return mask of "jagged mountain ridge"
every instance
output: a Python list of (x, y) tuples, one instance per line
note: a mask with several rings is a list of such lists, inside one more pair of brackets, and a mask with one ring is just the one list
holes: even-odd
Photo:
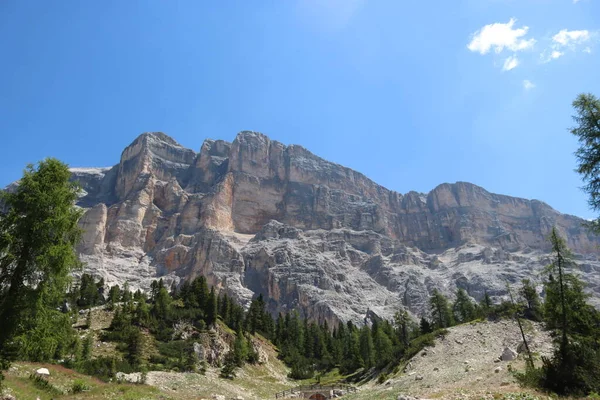
[[(539, 270), (545, 261), (543, 256), (549, 247), (545, 237), (555, 224), (579, 256), (584, 271), (598, 273), (597, 251), (598, 240), (581, 227), (582, 219), (558, 213), (543, 202), (492, 194), (470, 183), (441, 184), (426, 195), (412, 192), (403, 195), (380, 186), (356, 171), (321, 159), (299, 145), (286, 146), (256, 132), (241, 132), (233, 142), (206, 139), (198, 153), (183, 147), (163, 133), (144, 133), (123, 151), (120, 163), (109, 169), (72, 169), (73, 178), (81, 183), (85, 191), (78, 204), (87, 209), (81, 223), (85, 233), (79, 251), (88, 268), (109, 282), (129, 281), (131, 286), (147, 287), (157, 275), (176, 282), (202, 275), (244, 303), (259, 292), (269, 298), (269, 308), (275, 312), (297, 307), (308, 317), (332, 322), (339, 319), (360, 321), (370, 311), (389, 318), (403, 304), (416, 314), (425, 310), (426, 300), (434, 286), (449, 292), (460, 286), (479, 299), (485, 289), (496, 296), (502, 293), (506, 276), (514, 281)], [(600, 290), (600, 282), (590, 273), (590, 289)]]

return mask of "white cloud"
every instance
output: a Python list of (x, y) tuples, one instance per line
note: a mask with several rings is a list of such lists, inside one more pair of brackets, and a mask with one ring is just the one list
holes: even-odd
[(590, 32), (586, 30), (582, 30), (568, 31), (567, 29), (563, 29), (552, 38), (555, 43), (562, 46), (567, 46), (582, 43), (588, 41), (590, 38)]
[[(593, 33), (587, 30), (574, 30), (570, 31), (564, 28), (552, 37), (552, 42), (549, 48), (540, 54), (543, 64), (559, 58), (565, 55), (565, 51), (574, 51), (578, 49), (578, 47), (590, 41), (592, 38)], [(589, 46), (582, 50), (585, 52), (591, 52), (591, 47)]]
[(505, 61), (503, 65), (503, 71), (509, 71), (515, 68), (519, 65), (519, 61), (515, 54), (512, 56), (508, 57)]
[(508, 23), (494, 23), (485, 26), (473, 34), (471, 42), (467, 46), (470, 51), (477, 52), (481, 54), (486, 54), (492, 49), (497, 53), (501, 53), (505, 48), (514, 52), (529, 49), (535, 44), (536, 40), (532, 38), (528, 39), (524, 39), (529, 29), (527, 26), (517, 29), (513, 29), (516, 19), (511, 18)]
[(530, 90), (534, 88), (535, 88), (535, 84), (534, 84), (529, 80), (524, 80), (523, 82), (523, 86), (525, 90)]
[(583, 51), (584, 52), (586, 53), (591, 54), (592, 50), (591, 51), (591, 47), (587, 46), (589, 47), (584, 48)]

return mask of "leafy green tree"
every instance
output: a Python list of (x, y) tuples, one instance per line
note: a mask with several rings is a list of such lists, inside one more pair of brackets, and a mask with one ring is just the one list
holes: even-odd
[(15, 353), (9, 344), (16, 335), (22, 335), (40, 323), (50, 324), (61, 317), (56, 310), (61, 304), (69, 283), (70, 271), (79, 265), (75, 249), (81, 234), (77, 223), (83, 211), (74, 206), (78, 192), (78, 185), (69, 181), (70, 173), (66, 165), (55, 159), (50, 158), (39, 162), (37, 166), (29, 165), (15, 190), (0, 193), (0, 201), (4, 206), (0, 214), (0, 320), (2, 324), (0, 331), (0, 370), (8, 366), (8, 361)]
[(433, 332), (433, 328), (430, 323), (425, 317), (421, 317), (419, 328), (421, 334), (425, 334)]
[[(578, 165), (576, 171), (581, 175), (585, 183), (584, 189), (589, 195), (589, 205), (596, 211), (600, 210), (600, 99), (589, 93), (587, 94), (580, 94), (573, 103), (574, 108), (576, 113), (573, 117), (576, 125), (570, 129), (571, 133), (576, 136), (579, 142), (579, 147), (575, 154), (577, 159)], [(591, 227), (598, 232), (600, 229), (600, 219), (597, 219), (591, 223)]]
[(475, 308), (471, 300), (464, 289), (458, 289), (456, 295), (456, 299), (453, 305), (453, 309), (454, 317), (459, 323), (463, 323), (471, 321), (476, 317)]
[(440, 293), (437, 289), (434, 289), (433, 294), (429, 301), (430, 305), (431, 316), (434, 323), (438, 329), (445, 328), (453, 325), (452, 313), (449, 306), (447, 298)]

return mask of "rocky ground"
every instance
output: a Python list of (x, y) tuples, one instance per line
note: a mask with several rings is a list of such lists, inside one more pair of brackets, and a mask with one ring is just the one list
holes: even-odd
[[(434, 347), (427, 348), (419, 353), (397, 374), (382, 384), (370, 383), (362, 387), (360, 393), (346, 397), (353, 400), (366, 399), (399, 399), (403, 396), (410, 398), (471, 399), (497, 398), (507, 396), (511, 393), (528, 393), (516, 381), (510, 370), (522, 371), (525, 367), (525, 354), (517, 352), (523, 350), (521, 335), (517, 325), (514, 321), (469, 323), (451, 328), (445, 337), (437, 339)], [(527, 338), (537, 366), (541, 364), (540, 356), (550, 356), (552, 352), (552, 344), (548, 333), (538, 324), (525, 321), (524, 326)], [(509, 354), (517, 357), (511, 361)], [(504, 360), (500, 359), (506, 351)]]
[[(420, 352), (407, 364), (402, 366), (383, 383), (378, 383), (374, 380), (358, 386), (359, 392), (343, 396), (349, 400), (381, 399), (386, 400), (443, 399), (532, 399), (545, 397), (534, 391), (520, 387), (511, 372), (525, 370), (525, 360), (521, 345), (522, 341), (518, 327), (514, 321), (470, 323), (450, 328), (445, 336), (436, 340), (434, 347), (429, 347)], [(209, 367), (205, 374), (152, 371), (147, 374), (146, 384), (106, 384), (58, 366), (18, 363), (9, 372), (7, 378), (8, 390), (19, 399), (42, 399), (59, 398), (72, 399), (117, 398), (140, 399), (194, 399), (227, 400), (235, 399), (258, 400), (273, 398), (275, 393), (301, 384), (287, 378), (288, 370), (278, 359), (274, 348), (265, 344), (263, 348), (263, 363), (259, 365), (247, 365), (239, 371), (234, 381), (219, 378), (219, 368)], [(536, 364), (540, 365), (542, 356), (549, 356), (552, 352), (551, 338), (538, 324), (525, 322), (524, 327)], [(40, 367), (48, 367), (50, 371), (50, 382), (65, 394), (49, 393), (31, 387), (30, 374)], [(83, 380), (90, 389), (76, 396), (67, 393), (76, 380)], [(124, 381), (137, 381), (142, 377), (138, 374), (121, 375)]]

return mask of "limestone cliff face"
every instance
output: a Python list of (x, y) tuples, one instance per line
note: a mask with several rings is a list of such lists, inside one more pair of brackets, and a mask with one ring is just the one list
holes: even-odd
[(184, 148), (163, 133), (144, 133), (122, 152), (120, 163), (110, 168), (73, 169), (73, 178), (84, 186), (79, 205), (88, 209), (80, 223), (85, 232), (79, 251), (89, 270), (104, 277), (108, 284), (129, 280), (130, 286), (146, 288), (156, 276), (176, 282), (204, 274), (209, 282), (245, 303), (259, 292), (265, 294), (272, 312), (297, 308), (311, 318), (333, 322), (339, 319), (361, 320), (369, 311), (389, 318), (401, 305), (418, 314), (424, 310), (429, 293), (436, 287), (450, 292), (461, 286), (477, 299), (486, 291), (501, 296), (506, 275), (516, 280), (540, 269), (549, 246), (544, 238), (555, 225), (578, 254), (593, 290), (600, 291), (599, 265), (597, 258), (599, 240), (586, 232), (578, 218), (561, 214), (542, 202), (492, 194), (470, 183), (442, 184), (427, 194), (412, 192), (403, 195), (382, 187), (358, 172), (319, 158), (298, 145), (286, 146), (256, 132), (241, 132), (231, 144), (221, 140), (206, 140), (198, 153)]

